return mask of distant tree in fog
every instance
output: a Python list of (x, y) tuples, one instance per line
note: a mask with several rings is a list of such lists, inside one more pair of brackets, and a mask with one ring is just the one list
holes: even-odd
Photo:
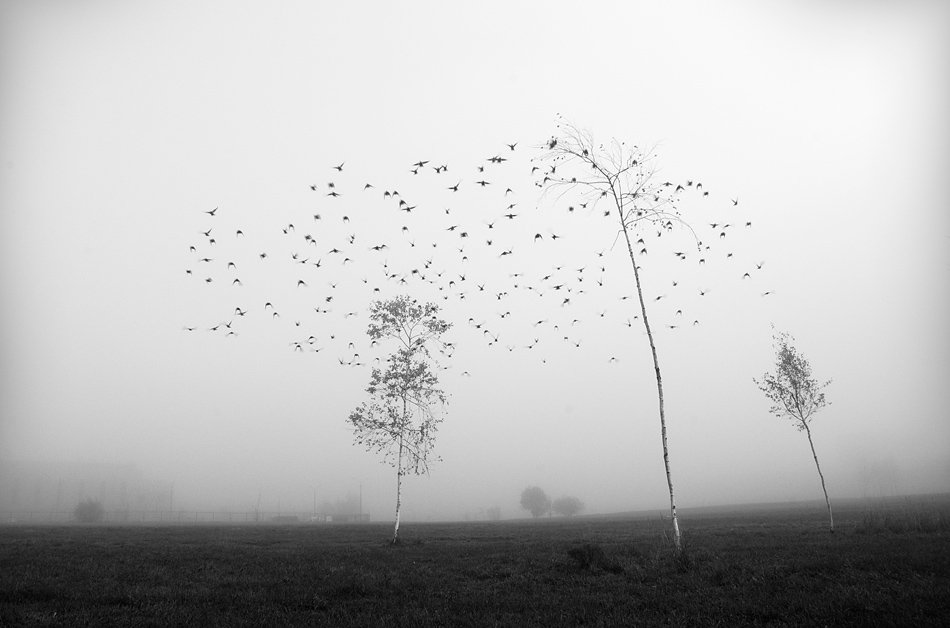
[(443, 416), (433, 413), (433, 405), (445, 406), (446, 398), (433, 367), (434, 359), (429, 348), (446, 349), (441, 337), (451, 325), (438, 317), (439, 307), (431, 303), (422, 304), (407, 296), (399, 296), (390, 300), (374, 302), (370, 308), (370, 322), (367, 333), (373, 341), (387, 340), (394, 341), (398, 349), (387, 358), (385, 369), (374, 368), (367, 389), (371, 399), (361, 404), (349, 414), (348, 421), (354, 429), (355, 441), (367, 449), (381, 454), (396, 470), (396, 504), (393, 543), (398, 543), (401, 505), (402, 477), (408, 473), (418, 474), (427, 473), (436, 433)]
[(810, 363), (793, 345), (794, 339), (790, 334), (783, 332), (773, 336), (773, 346), (776, 352), (775, 372), (763, 374), (761, 380), (753, 379), (772, 404), (770, 412), (778, 417), (791, 419), (799, 431), (805, 431), (814, 458), (824, 494), (828, 511), (831, 531), (834, 531), (833, 513), (824, 479), (814, 446), (810, 426), (810, 422), (816, 412), (829, 404), (823, 391), (831, 380), (820, 382), (813, 377)]
[(523, 508), (531, 512), (532, 516), (536, 518), (551, 511), (551, 501), (545, 492), (539, 487), (533, 486), (525, 489), (521, 495), (520, 503)]
[(566, 496), (554, 500), (552, 504), (552, 509), (554, 513), (563, 516), (570, 517), (578, 514), (584, 509), (584, 504), (578, 498), (571, 496)]

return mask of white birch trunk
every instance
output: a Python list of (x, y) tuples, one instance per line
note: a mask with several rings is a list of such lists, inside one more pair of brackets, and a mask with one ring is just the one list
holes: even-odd
[(394, 531), (392, 543), (394, 544), (398, 543), (398, 534), (400, 522), (401, 500), (401, 490), (402, 468), (402, 453), (403, 449), (402, 444), (402, 439), (400, 439), (400, 444), (397, 468), (397, 490), (395, 516)]
[[(398, 544), (398, 534), (400, 522), (401, 500), (401, 483), (403, 472), (402, 460), (404, 448), (403, 445), (403, 434), (400, 433), (398, 454), (397, 461), (397, 490), (394, 529), (392, 544)], [(407, 402), (404, 396), (403, 401), (403, 420), (405, 420), (407, 409)]]
[(670, 467), (662, 381), (655, 343), (649, 323), (638, 270), (627, 226), (624, 222), (622, 207), (619, 198), (615, 197), (619, 217), (633, 268), (643, 322), (648, 338), (655, 369), (655, 376), (658, 392), (659, 414), (661, 426), (661, 435), (663, 458), (670, 497), (671, 513), (675, 548), (677, 552), (681, 550), (681, 536), (679, 526)]
[(815, 450), (809, 427), (808, 427), (807, 423), (803, 422), (816, 466), (820, 479), (824, 495), (829, 516), (830, 527), (830, 531), (834, 533), (834, 525), (832, 509), (826, 488), (824, 479)]
[(401, 496), (401, 480), (402, 474), (401, 469), (397, 472), (397, 495), (395, 515), (394, 532), (392, 543), (394, 544), (398, 543), (398, 534), (400, 522)]

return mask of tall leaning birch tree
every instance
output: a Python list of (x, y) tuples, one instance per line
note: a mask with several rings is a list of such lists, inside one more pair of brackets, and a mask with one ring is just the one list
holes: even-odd
[(374, 342), (389, 340), (397, 349), (387, 357), (385, 368), (373, 368), (367, 390), (370, 398), (351, 412), (347, 420), (354, 430), (355, 442), (380, 455), (396, 469), (396, 504), (392, 544), (398, 544), (404, 474), (428, 474), (436, 434), (442, 421), (446, 395), (440, 388), (434, 365), (433, 348), (445, 349), (441, 336), (452, 326), (438, 317), (440, 307), (432, 303), (423, 304), (407, 296), (399, 296), (389, 300), (375, 302), (371, 305), (367, 333)]
[(772, 404), (769, 411), (778, 417), (791, 419), (797, 429), (806, 433), (819, 476), (828, 511), (830, 531), (834, 532), (833, 513), (824, 478), (814, 446), (811, 431), (810, 422), (816, 413), (830, 403), (826, 398), (824, 390), (832, 381), (819, 382), (813, 375), (810, 363), (794, 346), (794, 338), (786, 332), (780, 332), (773, 337), (773, 345), (776, 355), (775, 371), (765, 373), (762, 378), (753, 380)]
[(674, 546), (678, 552), (682, 547), (670, 461), (663, 383), (655, 335), (651, 325), (638, 257), (647, 254), (647, 243), (675, 230), (684, 228), (701, 251), (702, 245), (694, 230), (682, 217), (679, 208), (681, 195), (695, 189), (692, 181), (676, 184), (658, 179), (657, 156), (652, 150), (645, 150), (613, 140), (609, 145), (596, 144), (591, 134), (561, 120), (557, 125), (559, 133), (550, 139), (542, 149), (536, 184), (543, 192), (556, 194), (558, 199), (571, 192), (579, 193), (588, 209), (603, 203), (610, 204), (603, 216), (613, 218), (626, 246), (638, 299), (640, 318), (647, 337), (655, 374), (663, 460), (669, 494)]

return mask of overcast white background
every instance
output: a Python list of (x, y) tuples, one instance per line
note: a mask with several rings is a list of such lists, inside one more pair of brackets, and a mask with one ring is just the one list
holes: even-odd
[[(174, 483), (177, 503), (215, 508), (274, 507), (308, 508), (314, 484), (325, 498), (341, 497), (363, 483), (365, 505), (377, 519), (392, 516), (394, 473), (354, 444), (344, 418), (363, 398), (369, 369), (339, 366), (351, 340), (371, 359), (365, 339), (366, 278), (384, 258), (394, 268), (412, 268), (418, 256), (398, 230), (403, 217), (381, 191), (396, 188), (433, 217), (415, 244), (437, 241), (444, 271), (478, 276), (490, 286), (513, 284), (512, 271), (535, 277), (558, 264), (604, 266), (609, 290), (577, 299), (576, 349), (552, 331), (532, 350), (533, 321), (563, 316), (558, 299), (519, 293), (504, 305), (474, 298), (445, 302), (458, 350), (441, 382), (451, 396), (431, 475), (407, 482), (405, 508), (409, 519), (452, 518), (495, 505), (515, 517), (519, 493), (529, 484), (582, 498), (591, 513), (661, 507), (667, 503), (652, 368), (645, 335), (623, 323), (634, 314), (629, 262), (598, 212), (570, 217), (549, 198), (539, 205), (527, 161), (555, 130), (556, 113), (603, 138), (656, 146), (664, 177), (701, 180), (711, 195), (686, 209), (699, 226), (733, 208), (754, 225), (727, 240), (735, 259), (689, 269), (651, 249), (644, 271), (649, 292), (681, 298), (690, 319), (656, 338), (665, 380), (672, 467), (680, 506), (820, 499), (820, 488), (805, 436), (775, 417), (751, 380), (772, 366), (771, 325), (794, 334), (833, 402), (814, 421), (814, 435), (831, 497), (945, 491), (950, 477), (948, 302), (948, 8), (940, 2), (500, 2), (178, 3), (104, 2), (4, 2), (0, 10), (0, 456), (8, 459), (132, 462), (153, 478)], [(437, 225), (456, 216), (473, 234), (471, 250), (486, 237), (485, 222), (503, 212), (502, 186), (479, 198), (476, 166), (497, 153), (510, 160), (488, 174), (514, 190), (527, 231), (508, 231), (518, 250), (502, 264), (493, 253), (462, 262), (446, 256), (459, 239)], [(355, 232), (362, 259), (345, 267), (332, 258), (300, 290), (290, 252), (311, 253), (300, 237), (307, 231), (320, 240), (314, 258)], [(506, 309), (517, 314), (494, 348), (468, 323), (494, 320)], [(294, 352), (295, 318), (319, 330), (321, 353)], [(238, 303), (252, 312), (235, 338), (206, 330), (230, 319)], [(311, 321), (331, 282), (338, 284), (335, 314)], [(365, 250), (379, 237), (402, 243), (380, 258)], [(233, 286), (223, 261), (237, 255), (243, 287)], [(285, 306), (279, 323), (262, 316), (268, 299)], [(354, 215), (350, 225), (334, 221), (334, 199)], [(447, 218), (446, 185), (464, 181)], [(703, 301), (665, 284), (710, 291)], [(534, 228), (564, 236), (533, 243)], [(290, 222), (305, 226), (289, 240), (280, 231)], [(345, 193), (339, 200), (324, 196), (331, 180)], [(430, 170), (412, 175), (411, 163), (431, 159)], [(764, 261), (760, 274), (742, 281), (743, 271)], [(189, 245), (216, 261), (201, 267)], [(213, 248), (200, 231), (217, 228)]]

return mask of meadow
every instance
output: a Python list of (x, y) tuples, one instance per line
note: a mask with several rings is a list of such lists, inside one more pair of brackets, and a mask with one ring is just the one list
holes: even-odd
[(387, 543), (392, 528), (386, 523), (343, 525), (0, 526), (0, 626), (152, 625), (505, 626), (652, 625), (689, 626), (950, 625), (950, 498), (932, 497), (838, 504), (835, 534), (828, 533), (823, 504), (681, 511), (686, 548), (676, 555), (666, 534), (667, 524), (657, 514), (467, 523), (405, 523), (397, 547)]

